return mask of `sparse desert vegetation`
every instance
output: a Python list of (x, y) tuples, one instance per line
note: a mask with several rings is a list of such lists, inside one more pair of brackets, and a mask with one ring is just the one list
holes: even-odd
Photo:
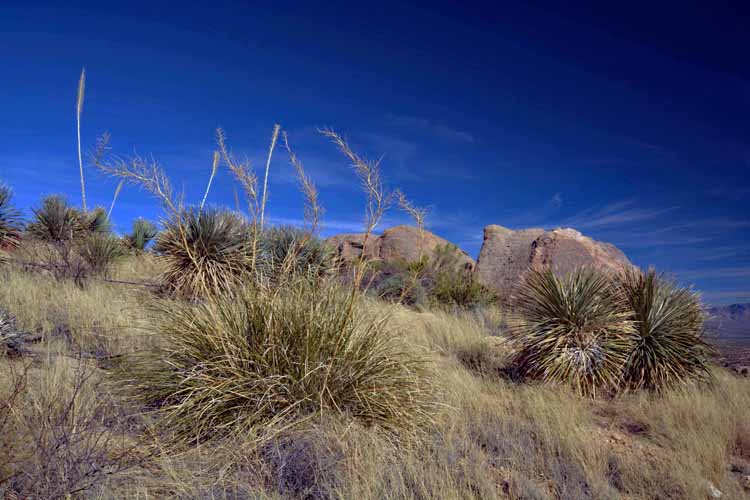
[[(423, 249), (425, 211), (384, 187), (379, 166), (354, 152), (344, 137), (329, 128), (320, 131), (346, 157), (364, 193), (365, 217), (360, 253), (349, 260), (316, 233), (322, 211), (315, 186), (290, 146), (287, 135), (277, 124), (273, 129), (265, 175), (279, 136), (295, 170), (305, 205), (306, 228), (274, 227), (264, 221), (267, 183), (260, 184), (248, 162), (236, 162), (220, 130), (203, 201), (193, 206), (174, 193), (170, 179), (154, 160), (111, 157), (104, 136), (90, 161), (104, 173), (120, 180), (112, 205), (124, 183), (146, 189), (163, 205), (159, 227), (138, 218), (130, 234), (115, 235), (106, 210), (86, 210), (85, 182), (81, 165), (81, 210), (59, 196), (45, 197), (25, 225), (5, 186), (0, 187), (0, 247), (6, 253), (0, 267), (0, 489), (3, 498), (94, 498), (511, 499), (698, 498), (748, 496), (750, 476), (750, 382), (717, 366), (703, 337), (704, 312), (698, 296), (651, 271), (606, 272), (592, 267), (561, 274), (548, 267), (528, 269), (516, 293), (502, 299), (478, 279), (469, 259), (449, 244)], [(414, 218), (420, 243), (416, 260), (375, 260), (365, 251), (393, 201)], [(218, 168), (226, 168), (245, 192), (246, 210), (204, 205)], [(76, 117), (80, 123), (84, 83), (82, 74)], [(553, 237), (579, 238), (563, 231)]]

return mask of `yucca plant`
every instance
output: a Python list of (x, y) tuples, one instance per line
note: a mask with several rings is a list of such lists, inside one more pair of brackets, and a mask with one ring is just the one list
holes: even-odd
[(531, 378), (570, 385), (581, 395), (593, 395), (602, 390), (607, 391), (619, 388), (623, 368), (633, 345), (634, 328), (632, 319), (608, 276), (591, 269), (579, 269), (563, 277), (556, 276), (550, 269), (540, 270), (531, 269), (517, 292), (516, 306), (521, 317), (512, 330), (515, 346), (513, 362), (520, 374)]
[(77, 249), (81, 257), (88, 266), (91, 273), (106, 275), (113, 264), (125, 255), (123, 246), (119, 239), (111, 235), (102, 233), (93, 233), (77, 243)]
[(21, 213), (12, 205), (12, 191), (10, 187), (0, 182), (0, 250), (13, 248), (17, 246), (19, 242), (23, 228), (23, 221)]
[(158, 232), (156, 226), (149, 221), (138, 217), (133, 223), (131, 234), (124, 236), (123, 241), (126, 247), (136, 252), (143, 252), (150, 243), (156, 236)]
[(622, 274), (617, 281), (631, 311), (636, 327), (636, 341), (624, 369), (624, 381), (628, 389), (646, 389), (660, 391), (698, 380), (710, 379), (709, 362), (711, 357), (711, 348), (703, 339), (703, 324), (706, 316), (698, 294), (686, 288), (682, 288), (652, 269), (645, 273), (635, 268)]
[(84, 212), (81, 217), (84, 223), (84, 229), (90, 233), (111, 234), (112, 227), (106, 210), (101, 207), (97, 207), (89, 212)]
[(173, 215), (164, 222), (164, 230), (159, 233), (156, 239), (155, 250), (166, 265), (162, 281), (167, 290), (181, 296), (191, 298), (205, 297), (230, 290), (252, 270), (252, 226), (238, 213), (226, 210), (209, 208), (202, 211), (196, 208), (187, 208)]
[(87, 230), (86, 220), (82, 213), (67, 202), (66, 198), (60, 195), (51, 195), (44, 198), (40, 207), (33, 210), (34, 219), (28, 226), (27, 230), (30, 235), (39, 240), (55, 242), (70, 241)]
[(151, 325), (163, 345), (155, 350), (145, 350), (129, 358), (117, 374), (117, 386), (126, 390), (129, 396), (157, 413), (158, 421), (177, 443), (194, 442), (238, 433), (260, 439), (325, 412), (347, 416), (367, 425), (373, 425), (395, 432), (416, 429), (429, 418), (430, 386), (422, 359), (403, 347), (384, 317), (376, 316), (362, 302), (360, 297), (340, 288), (332, 281), (324, 284), (301, 280), (269, 291), (253, 285), (237, 288), (233, 293), (194, 304), (183, 302), (162, 302), (157, 307), (157, 322)]
[(292, 274), (298, 276), (319, 277), (334, 271), (336, 263), (336, 250), (309, 232), (303, 229), (290, 226), (277, 226), (263, 231), (260, 237), (260, 257), (258, 261), (261, 272), (272, 278), (278, 278), (280, 274)]

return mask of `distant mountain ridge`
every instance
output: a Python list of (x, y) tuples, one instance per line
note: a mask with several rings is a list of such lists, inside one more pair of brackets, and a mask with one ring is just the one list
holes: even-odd
[(736, 304), (722, 306), (713, 306), (708, 308), (709, 317), (707, 324), (709, 331), (718, 335), (719, 339), (735, 341), (740, 340), (750, 343), (750, 303)]

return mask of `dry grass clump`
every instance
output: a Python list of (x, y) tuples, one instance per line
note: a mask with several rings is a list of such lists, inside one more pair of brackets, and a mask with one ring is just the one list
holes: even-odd
[[(135, 287), (93, 282), (83, 289), (38, 273), (26, 273), (12, 268), (1, 270), (0, 305), (18, 317), (18, 329), (47, 332), (20, 396), (15, 398), (12, 429), (0, 434), (0, 442), (24, 454), (0, 452), (0, 464), (5, 457), (16, 457), (4, 477), (19, 476), (27, 489), (36, 470), (39, 485), (59, 476), (59, 460), (42, 463), (31, 436), (65, 436), (59, 429), (51, 434), (49, 424), (79, 422), (71, 448), (61, 443), (57, 457), (100, 457), (67, 470), (87, 470), (85, 464), (103, 464), (101, 455), (80, 453), (76, 443), (106, 429), (110, 438), (105, 459), (132, 449), (131, 458), (150, 456), (144, 466), (96, 476), (96, 482), (85, 495), (94, 498), (360, 498), (364, 499), (619, 498), (707, 498), (710, 483), (723, 492), (723, 498), (743, 498), (742, 475), (750, 473), (750, 422), (745, 409), (750, 406), (749, 381), (715, 368), (715, 384), (628, 393), (612, 400), (581, 397), (565, 386), (516, 383), (498, 375), (497, 367), (506, 366), (511, 352), (496, 330), (502, 319), (483, 310), (418, 312), (373, 301), (357, 302), (359, 325), (364, 330), (387, 309), (391, 313), (386, 328), (391, 363), (400, 360), (393, 352), (430, 351), (422, 390), (441, 403), (432, 407), (432, 423), (416, 438), (400, 433), (397, 439), (353, 416), (358, 404), (344, 405), (336, 387), (374, 371), (352, 361), (358, 351), (340, 347), (342, 364), (333, 364), (328, 383), (340, 413), (328, 395), (321, 408), (320, 390), (332, 349), (302, 358), (304, 331), (315, 332), (325, 324), (312, 309), (325, 307), (308, 295), (288, 305), (285, 290), (273, 307), (252, 302), (254, 293), (221, 309), (213, 301), (195, 306), (177, 302), (171, 316), (153, 317), (148, 307), (154, 296)], [(282, 423), (269, 430), (259, 423), (255, 434), (240, 422), (229, 438), (180, 448), (134, 445), (150, 438), (140, 425), (122, 425), (122, 414), (99, 383), (100, 373), (70, 357), (80, 353), (79, 344), (113, 353), (138, 351), (135, 365), (126, 357), (120, 366), (125, 377), (130, 369), (169, 381), (187, 402), (155, 406), (157, 413), (183, 410), (195, 423), (223, 422), (279, 407), (290, 392), (279, 394), (275, 389), (299, 387), (294, 394), (312, 394), (285, 415), (307, 420), (286, 430)], [(160, 262), (148, 253), (116, 263), (113, 276), (135, 282), (158, 273)], [(268, 324), (274, 326), (274, 337), (257, 335), (255, 344), (231, 342), (228, 331)], [(0, 409), (12, 399), (13, 379), (0, 359)], [(76, 380), (87, 379), (77, 398), (76, 419), (60, 420)], [(241, 397), (257, 388), (257, 399), (230, 402), (232, 386)], [(271, 378), (263, 365), (292, 374), (295, 366), (301, 375)], [(296, 334), (281, 335), (279, 325), (300, 325)], [(43, 498), (50, 490), (18, 489)], [(236, 371), (248, 383), (232, 385)], [(188, 353), (205, 352), (204, 363)], [(268, 439), (259, 445), (256, 437), (265, 431)], [(311, 373), (303, 380), (305, 358)], [(164, 436), (169, 437), (169, 425), (162, 420)], [(250, 306), (268, 312), (251, 314)], [(190, 333), (200, 327), (207, 335)], [(258, 346), (264, 338), (268, 353)], [(266, 385), (257, 382), (263, 373)]]
[(170, 302), (160, 303), (158, 321), (151, 328), (163, 342), (159, 348), (140, 353), (125, 363), (119, 377), (128, 394), (157, 413), (159, 422), (177, 441), (192, 442), (228, 435), (267, 436), (282, 428), (323, 413), (347, 415), (358, 421), (393, 431), (416, 428), (427, 419), (430, 384), (421, 361), (394, 338), (385, 318), (374, 316), (359, 302), (358, 296), (344, 291), (334, 284), (299, 280), (293, 284), (269, 291), (248, 286), (228, 295), (194, 305)]
[(320, 277), (329, 275), (337, 269), (336, 250), (306, 230), (290, 226), (278, 226), (263, 230), (259, 238), (259, 254), (258, 264), (260, 272), (277, 282), (279, 276), (283, 274), (289, 274), (293, 276), (301, 276)]
[(618, 283), (633, 314), (637, 334), (635, 346), (624, 369), (626, 385), (634, 389), (662, 390), (696, 380), (706, 380), (710, 378), (709, 365), (711, 350), (702, 337), (705, 312), (701, 304), (699, 295), (688, 289), (680, 288), (651, 269), (646, 274), (639, 270), (630, 270), (621, 276)]
[(93, 233), (79, 242), (76, 246), (83, 260), (88, 266), (89, 272), (94, 275), (108, 275), (112, 267), (117, 261), (125, 256), (125, 250), (121, 241), (117, 238), (108, 234), (100, 233)]
[(139, 462), (138, 454), (134, 453), (137, 443), (118, 429), (123, 423), (123, 415), (117, 409), (114, 401), (103, 388), (100, 376), (94, 368), (79, 360), (73, 360), (63, 356), (53, 356), (35, 367), (17, 362), (0, 363), (0, 491), (10, 498), (32, 498), (57, 499), (78, 498), (108, 475), (119, 473)]
[(618, 388), (621, 382), (622, 370), (632, 350), (634, 325), (615, 288), (607, 276), (592, 270), (580, 269), (563, 278), (557, 277), (550, 269), (544, 270), (530, 270), (518, 293), (517, 308), (523, 319), (512, 331), (516, 346), (514, 363), (521, 374), (533, 378), (570, 385), (580, 394), (593, 394)]
[[(143, 290), (109, 284), (99, 281), (91, 281), (84, 289), (69, 280), (59, 280), (44, 274), (26, 272), (12, 268), (0, 270), (0, 306), (16, 317), (19, 330), (43, 334), (47, 341), (68, 346), (73, 352), (102, 353), (117, 354), (144, 347), (144, 341), (139, 334), (141, 328), (150, 321), (147, 310), (142, 306), (143, 302), (151, 301), (152, 297)], [(146, 272), (132, 273), (129, 268), (134, 266), (143, 267), (141, 263), (134, 263), (128, 259), (115, 265), (114, 271), (118, 277), (142, 279)], [(138, 342), (133, 342), (132, 338), (139, 338)], [(147, 272), (153, 272), (149, 265)]]
[(163, 284), (171, 293), (188, 298), (203, 297), (231, 290), (249, 273), (253, 270), (253, 229), (242, 216), (234, 212), (212, 208), (201, 211), (194, 208), (188, 208), (172, 216), (164, 222), (164, 230), (158, 234), (154, 249), (164, 263), (165, 269), (161, 279)]

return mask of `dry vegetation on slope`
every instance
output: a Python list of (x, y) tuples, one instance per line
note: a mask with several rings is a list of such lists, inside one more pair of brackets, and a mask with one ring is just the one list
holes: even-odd
[[(64, 499), (73, 498), (255, 498), (348, 499), (739, 498), (750, 493), (750, 383), (711, 364), (709, 347), (703, 342), (703, 309), (696, 294), (676, 287), (653, 272), (613, 276), (582, 270), (561, 278), (548, 271), (531, 271), (524, 280), (516, 310), (505, 312), (465, 267), (457, 270), (451, 248), (393, 267), (387, 287), (368, 289), (378, 274), (363, 253), (345, 265), (315, 236), (321, 212), (316, 189), (278, 124), (273, 130), (262, 194), (250, 163), (235, 160), (220, 130), (206, 191), (200, 206), (186, 206), (155, 159), (109, 157), (106, 135), (91, 158), (100, 171), (121, 179), (109, 210), (87, 210), (79, 136), (82, 211), (58, 197), (46, 197), (27, 226), (13, 206), (9, 188), (0, 188), (0, 498)], [(264, 227), (267, 169), (280, 134), (305, 198), (306, 229)], [(366, 196), (363, 249), (392, 201), (414, 216), (422, 237), (424, 211), (383, 186), (378, 162), (360, 157), (336, 131), (320, 131), (346, 156)], [(125, 238), (112, 235), (109, 216), (124, 182), (144, 188), (163, 204), (162, 231), (140, 220)], [(245, 191), (247, 211), (204, 207), (213, 178), (224, 164)], [(429, 298), (407, 309), (403, 304), (419, 290)], [(76, 118), (80, 124), (84, 84), (82, 74)]]
[[(298, 427), (278, 433), (259, 447), (251, 438), (200, 444), (173, 451), (162, 442), (163, 437), (132, 409), (112, 398), (106, 375), (110, 356), (151, 349), (155, 340), (143, 333), (150, 314), (144, 305), (151, 293), (125, 285), (93, 282), (85, 290), (47, 276), (6, 269), (2, 271), (0, 306), (18, 318), (20, 328), (45, 334), (41, 343), (31, 345), (34, 357), (0, 360), (2, 401), (10, 398), (17, 381), (25, 386), (12, 405), (0, 409), (1, 445), (0, 480), (8, 499), (15, 488), (21, 498), (52, 498), (90, 485), (81, 495), (93, 498), (707, 498), (712, 484), (728, 498), (743, 498), (742, 476), (750, 473), (750, 382), (715, 368), (715, 385), (669, 391), (661, 397), (650, 393), (629, 394), (612, 400), (579, 397), (567, 388), (513, 382), (503, 375), (508, 359), (497, 310), (471, 313), (419, 312), (371, 301), (366, 306), (380, 312), (385, 307), (397, 332), (416, 352), (425, 353), (440, 403), (433, 411), (433, 423), (422, 434), (402, 439), (327, 412)], [(153, 275), (154, 264), (147, 254), (120, 263), (114, 275), (131, 281)], [(99, 353), (98, 360), (80, 353)]]

